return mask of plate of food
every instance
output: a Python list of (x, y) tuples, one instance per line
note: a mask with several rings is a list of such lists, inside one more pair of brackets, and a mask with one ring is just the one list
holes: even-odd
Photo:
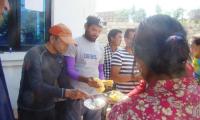
[(95, 81), (97, 81), (100, 87), (95, 89), (97, 90), (96, 91), (99, 93), (103, 93), (107, 87), (112, 87), (113, 85), (113, 80), (101, 80), (97, 78), (95, 78)]
[(106, 100), (105, 96), (101, 95), (97, 95), (95, 96), (94, 96), (85, 100), (84, 101), (84, 106), (91, 110), (97, 110), (101, 109), (107, 104), (107, 100)]
[(124, 94), (119, 91), (115, 90), (111, 90), (113, 91), (110, 91), (106, 93), (107, 99), (113, 103), (115, 103), (125, 100), (129, 98), (128, 96)]
[(107, 92), (94, 95), (89, 98), (85, 100), (84, 101), (84, 106), (91, 110), (97, 110), (103, 108), (106, 104), (110, 103), (108, 104), (114, 104), (118, 102), (120, 102), (129, 98), (128, 96), (124, 94), (119, 91), (115, 90), (113, 90), (108, 92)]

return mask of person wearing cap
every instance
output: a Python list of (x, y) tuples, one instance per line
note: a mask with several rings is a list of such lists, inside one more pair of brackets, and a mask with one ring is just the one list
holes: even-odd
[[(95, 78), (104, 79), (103, 68), (104, 56), (103, 52), (103, 48), (101, 49), (99, 45), (100, 44), (97, 44), (96, 40), (100, 34), (102, 29), (102, 23), (100, 19), (94, 16), (89, 16), (87, 17), (87, 21), (85, 24), (85, 34), (80, 37), (76, 39), (77, 43), (77, 45), (70, 45), (65, 55), (66, 64), (67, 72), (71, 79), (71, 83), (74, 88), (78, 88), (83, 91), (87, 93), (89, 95), (93, 95), (97, 94), (96, 88), (100, 87), (99, 86), (98, 83), (93, 79)], [(69, 101), (69, 111), (67, 112), (67, 116), (68, 120), (81, 120), (83, 116), (83, 120), (101, 120), (101, 110), (91, 110), (87, 108), (83, 105), (83, 100), (73, 100)]]
[(22, 70), (22, 74), (18, 99), (18, 120), (59, 120), (55, 116), (55, 98), (59, 98), (82, 99), (88, 96), (85, 93), (75, 89), (71, 89), (71, 87), (67, 78), (65, 68), (64, 57), (62, 54), (66, 52), (68, 45), (77, 43), (72, 39), (72, 34), (68, 27), (63, 24), (58, 24), (53, 26), (49, 30), (50, 38), (45, 45), (36, 46), (30, 49), (25, 56)]

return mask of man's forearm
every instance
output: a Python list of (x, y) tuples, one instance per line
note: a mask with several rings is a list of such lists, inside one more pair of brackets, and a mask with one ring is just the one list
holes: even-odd
[(103, 68), (103, 64), (99, 64), (98, 68), (99, 72), (99, 77), (100, 79), (104, 79), (104, 73)]
[(75, 67), (75, 58), (69, 56), (65, 56), (66, 66), (67, 70), (66, 68), (67, 71), (66, 71), (69, 76), (73, 79), (75, 80), (79, 80), (79, 78), (80, 74), (76, 71), (74, 65)]

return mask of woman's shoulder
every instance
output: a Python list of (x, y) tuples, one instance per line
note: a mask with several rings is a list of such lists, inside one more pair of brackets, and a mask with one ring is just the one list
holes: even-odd
[[(200, 86), (190, 77), (183, 77), (185, 78), (180, 78), (179, 81), (184, 81), (182, 82), (177, 82), (182, 84), (165, 84), (168, 85), (172, 85), (172, 89), (173, 88), (178, 90), (172, 92), (170, 88), (169, 90), (160, 84), (158, 84), (153, 89), (131, 97), (127, 100), (117, 104), (113, 107), (111, 113), (110, 111), (109, 118), (112, 120), (118, 120), (120, 118), (124, 120), (126, 120), (134, 118), (138, 120), (143, 119), (141, 120), (148, 119), (152, 119), (146, 117), (150, 116), (154, 118), (158, 118), (158, 119), (162, 117), (162, 115), (166, 115), (166, 116), (170, 115), (173, 119), (176, 118), (178, 113), (171, 111), (177, 111), (180, 106), (182, 111), (183, 110), (188, 109), (187, 103), (189, 102), (190, 104), (189, 109), (190, 107), (192, 111), (197, 111), (195, 110), (200, 109)], [(197, 118), (197, 116), (191, 116), (190, 112), (187, 111), (180, 114), (186, 116), (181, 116), (181, 118), (188, 118), (192, 117), (193, 118)], [(160, 83), (164, 84), (164, 81)], [(169, 118), (167, 117), (167, 119), (171, 119)], [(162, 88), (158, 87), (161, 86)]]

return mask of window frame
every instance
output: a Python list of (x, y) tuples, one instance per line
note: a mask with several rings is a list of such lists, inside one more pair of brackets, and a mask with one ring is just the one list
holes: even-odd
[[(21, 14), (21, 0), (9, 0), (10, 5), (11, 9), (9, 12), (8, 29), (8, 44), (0, 44), (0, 51), (4, 52), (6, 51), (10, 51), (10, 49), (11, 47), (13, 51), (26, 51), (32, 47), (39, 44), (25, 45), (21, 45), (20, 42), (20, 32)], [(45, 43), (49, 38), (48, 30), (51, 26), (51, 25), (52, 1), (50, 0), (45, 0), (45, 20), (46, 18), (45, 27)]]

